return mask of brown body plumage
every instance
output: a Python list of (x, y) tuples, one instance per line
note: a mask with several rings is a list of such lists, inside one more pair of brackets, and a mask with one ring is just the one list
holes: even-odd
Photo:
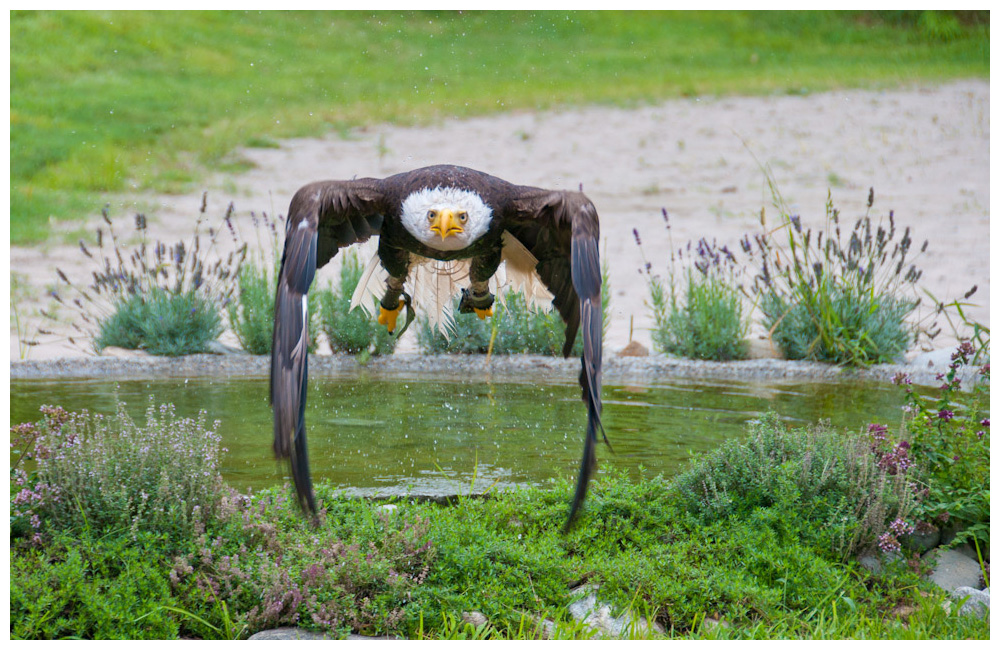
[[(285, 246), (277, 288), (271, 375), (271, 398), (274, 411), (274, 450), (277, 458), (289, 458), (300, 504), (307, 512), (315, 511), (305, 440), (304, 413), (307, 378), (307, 332), (306, 296), (317, 268), (326, 264), (340, 249), (379, 236), (378, 257), (388, 276), (382, 310), (398, 310), (413, 255), (440, 260), (470, 259), (470, 293), (462, 301), (482, 315), (494, 299), (484, 288), (503, 258), (504, 232), (516, 239), (537, 261), (535, 271), (553, 297), (552, 303), (567, 325), (563, 356), (568, 356), (581, 327), (584, 347), (580, 382), (588, 414), (583, 458), (569, 517), (571, 523), (586, 495), (587, 483), (596, 464), (595, 446), (600, 425), (602, 336), (601, 279), (598, 246), (599, 229), (597, 211), (584, 194), (514, 185), (496, 177), (463, 167), (447, 165), (423, 168), (382, 179), (316, 182), (302, 187), (292, 199), (287, 220)], [(484, 206), (490, 218), (480, 223), (480, 233), (467, 246), (451, 250), (435, 247), (437, 240), (427, 232), (414, 231), (421, 219), (403, 210), (408, 198), (443, 190), (469, 195), (477, 206)], [(435, 233), (446, 239), (436, 210), (429, 210), (426, 217)], [(448, 212), (457, 233), (468, 216), (463, 208)]]

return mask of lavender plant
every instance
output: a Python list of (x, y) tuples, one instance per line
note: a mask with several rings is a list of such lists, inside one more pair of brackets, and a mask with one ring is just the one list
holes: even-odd
[(360, 258), (355, 250), (346, 251), (340, 271), (339, 285), (335, 290), (331, 285), (325, 290), (319, 292), (320, 316), (321, 328), (326, 335), (332, 350), (355, 354), (385, 355), (393, 352), (397, 341), (396, 337), (388, 333), (384, 326), (378, 325), (363, 309), (350, 310), (351, 299), (364, 271)]
[[(646, 278), (655, 325), (651, 334), (654, 347), (659, 351), (695, 359), (726, 360), (741, 359), (747, 356), (747, 334), (751, 322), (740, 291), (742, 268), (728, 247), (702, 239), (693, 247), (690, 241), (685, 248), (673, 250), (672, 237), (668, 273), (666, 281), (653, 271), (653, 266), (645, 257), (638, 231), (634, 229), (633, 234), (644, 264), (640, 271)], [(668, 234), (670, 230), (669, 216), (665, 208), (662, 212)]]
[[(565, 325), (555, 308), (547, 311), (536, 308), (528, 303), (521, 291), (507, 291), (502, 301), (498, 299), (494, 306), (494, 314), (489, 321), (482, 321), (470, 315), (458, 315), (458, 298), (454, 300), (452, 313), (456, 315), (446, 326), (449, 332), (447, 338), (425, 318), (419, 318), (418, 346), (429, 354), (478, 354), (482, 353), (503, 354), (535, 354), (547, 356), (561, 356), (565, 337)], [(602, 336), (606, 336), (610, 321), (610, 272), (606, 260), (602, 264), (602, 292), (601, 297), (603, 320)], [(578, 336), (571, 353), (574, 357), (582, 354), (582, 338)]]
[[(276, 290), (276, 280), (280, 262), (279, 232), (284, 232), (282, 216), (272, 220), (265, 212), (258, 216), (251, 211), (251, 221), (257, 245), (254, 254), (241, 265), (238, 277), (236, 297), (228, 303), (226, 309), (230, 327), (243, 349), (252, 354), (259, 355), (270, 354), (273, 338), (274, 309)], [(317, 332), (316, 320), (317, 310), (309, 303), (310, 332)], [(318, 346), (316, 336), (311, 336), (308, 348), (313, 353)], [(232, 233), (234, 242), (245, 239), (234, 229)]]
[[(80, 240), (80, 250), (98, 267), (92, 272), (93, 282), (85, 287), (79, 286), (57, 267), (57, 274), (62, 284), (73, 296), (64, 299), (57, 290), (50, 294), (57, 302), (75, 312), (78, 319), (72, 326), (84, 339), (79, 342), (71, 336), (70, 343), (81, 344), (89, 340), (97, 351), (112, 345), (171, 355), (200, 352), (222, 332), (221, 310), (230, 300), (247, 248), (243, 243), (224, 256), (217, 247), (220, 230), (209, 228), (206, 241), (202, 236), (208, 195), (204, 195), (191, 241), (169, 246), (159, 241), (151, 244), (147, 241), (147, 220), (143, 214), (135, 215), (135, 228), (140, 240), (133, 250), (127, 251), (116, 232), (105, 206), (103, 217), (111, 242), (107, 248), (104, 227), (97, 229), (97, 256)], [(231, 203), (222, 221), (232, 230), (231, 217), (234, 209)]]
[[(848, 365), (863, 365), (895, 361), (915, 341), (917, 329), (905, 321), (918, 304), (913, 287), (923, 274), (911, 261), (912, 236), (907, 226), (899, 239), (894, 214), (889, 212), (888, 224), (873, 222), (870, 212), (874, 202), (874, 191), (870, 190), (865, 214), (855, 222), (849, 233), (842, 233), (840, 212), (833, 205), (829, 193), (825, 208), (825, 227), (818, 231), (803, 227), (799, 216), (790, 213), (769, 172), (765, 170), (780, 220), (778, 227), (753, 237), (744, 236), (740, 246), (758, 270), (751, 289), (764, 316), (763, 323), (787, 358), (816, 360)], [(784, 233), (783, 239), (772, 236), (779, 231)], [(919, 251), (925, 251), (928, 244), (925, 240)], [(766, 225), (763, 209), (760, 222)]]

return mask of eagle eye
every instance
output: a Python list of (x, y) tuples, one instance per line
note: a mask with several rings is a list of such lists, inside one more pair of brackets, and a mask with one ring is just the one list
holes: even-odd
[(460, 222), (464, 224), (467, 221), (468, 217), (468, 213), (464, 211), (458, 213), (458, 218)]
[(437, 212), (434, 210), (429, 210), (427, 213), (427, 217), (428, 221), (432, 221), (437, 215)]

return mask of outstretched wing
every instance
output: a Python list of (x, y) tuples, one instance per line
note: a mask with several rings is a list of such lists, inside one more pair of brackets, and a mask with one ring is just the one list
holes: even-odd
[(585, 498), (590, 477), (596, 467), (597, 430), (601, 427), (601, 379), (602, 345), (601, 273), (598, 247), (599, 227), (597, 210), (584, 194), (576, 192), (560, 192), (524, 187), (518, 187), (504, 222), (505, 229), (526, 247), (538, 261), (536, 272), (554, 297), (553, 303), (566, 324), (566, 337), (563, 349), (564, 357), (571, 353), (578, 331), (582, 328), (583, 350), (580, 383), (588, 414), (584, 451), (567, 527), (571, 525)]
[(307, 381), (308, 312), (307, 293), (318, 268), (326, 264), (340, 248), (363, 241), (380, 232), (385, 208), (385, 201), (377, 179), (319, 182), (304, 186), (293, 197), (289, 208), (281, 267), (277, 280), (270, 383), (270, 394), (274, 415), (274, 454), (279, 459), (289, 458), (299, 504), (310, 514), (316, 511), (309, 469), (304, 422)]

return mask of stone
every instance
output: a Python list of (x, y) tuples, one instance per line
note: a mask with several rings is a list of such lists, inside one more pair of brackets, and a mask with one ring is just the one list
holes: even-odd
[(248, 355), (249, 353), (242, 349), (231, 346), (216, 340), (206, 343), (205, 351), (210, 354), (231, 355)]
[(958, 587), (952, 592), (952, 596), (957, 600), (965, 599), (959, 611), (960, 615), (973, 615), (982, 618), (988, 615), (990, 607), (990, 602), (988, 590), (980, 591), (970, 587)]
[(857, 559), (860, 565), (874, 575), (880, 574), (885, 566), (897, 563), (904, 561), (903, 557), (897, 552), (890, 552), (888, 553), (859, 555)]
[(282, 627), (258, 632), (248, 638), (248, 640), (329, 640), (335, 638), (323, 633), (315, 632), (296, 627)]
[[(335, 640), (337, 637), (322, 633), (311, 631), (296, 627), (289, 626), (273, 629), (260, 631), (249, 637), (248, 640)], [(350, 634), (346, 640), (398, 640), (398, 637), (383, 636), (379, 637), (372, 637), (354, 634)]]
[[(971, 543), (965, 543), (956, 547), (954, 549), (978, 563), (979, 559), (975, 546)], [(983, 559), (988, 562), (989, 558), (989, 549), (988, 545), (980, 545), (980, 553), (982, 553)]]
[(105, 357), (129, 359), (129, 358), (146, 357), (150, 357), (149, 353), (144, 350), (133, 349), (129, 349), (113, 346), (108, 346), (101, 349), (100, 356)]
[(926, 553), (939, 545), (941, 537), (941, 532), (939, 528), (934, 527), (924, 532), (918, 531), (905, 536), (900, 540), (903, 546), (909, 550), (922, 554)]
[(648, 349), (640, 343), (636, 341), (630, 341), (628, 345), (618, 353), (618, 356), (625, 357), (644, 357), (649, 355)]
[(784, 359), (783, 353), (772, 340), (765, 337), (759, 338), (750, 338), (747, 342), (747, 358), (752, 360), (767, 359)]
[(612, 615), (610, 606), (597, 600), (599, 585), (587, 584), (570, 591), (570, 596), (578, 598), (568, 606), (570, 614), (578, 621), (586, 625), (602, 636), (616, 638), (626, 636), (633, 632), (643, 635), (648, 634), (651, 630), (664, 635), (663, 627), (654, 622), (651, 626), (643, 616), (637, 622), (628, 611), (617, 617)]
[(713, 617), (705, 617), (702, 622), (702, 626), (707, 630), (718, 628), (726, 629), (731, 628), (731, 624), (727, 621)]
[(930, 581), (949, 593), (960, 587), (967, 587), (978, 588), (981, 578), (981, 569), (979, 563), (956, 550), (952, 549), (945, 550), (938, 548), (924, 556), (936, 562), (936, 567), (928, 577)]
[(951, 347), (950, 348), (938, 349), (922, 353), (913, 358), (910, 364), (917, 367), (935, 369), (944, 372), (951, 363), (951, 356), (957, 348)]
[(471, 611), (469, 612), (462, 612), (461, 619), (464, 624), (472, 625), (475, 628), (479, 628), (488, 624), (488, 619), (484, 614), (478, 611)]

